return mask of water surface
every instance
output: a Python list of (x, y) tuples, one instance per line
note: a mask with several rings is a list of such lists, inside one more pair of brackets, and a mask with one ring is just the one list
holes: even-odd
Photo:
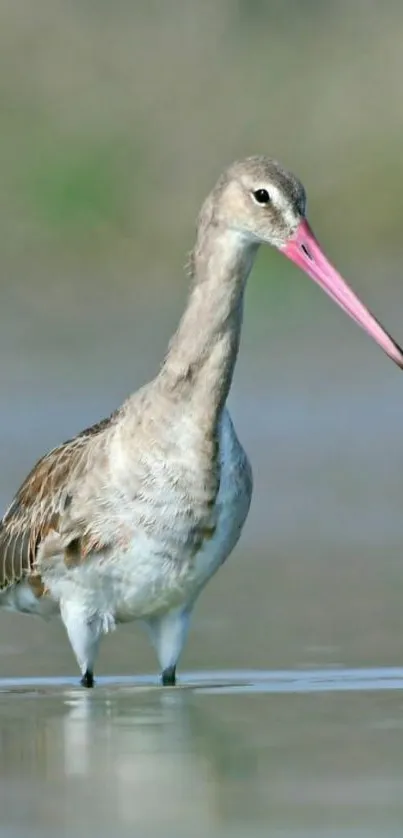
[(403, 670), (346, 671), (333, 672), (227, 672), (189, 674), (178, 689), (158, 689), (150, 678), (100, 680), (95, 691), (85, 692), (62, 679), (0, 683), (0, 802), (2, 835), (62, 836), (85, 834), (92, 836), (125, 835), (210, 836), (278, 836), (282, 838), (382, 836), (400, 836), (403, 819), (403, 770), (401, 756), (403, 741)]

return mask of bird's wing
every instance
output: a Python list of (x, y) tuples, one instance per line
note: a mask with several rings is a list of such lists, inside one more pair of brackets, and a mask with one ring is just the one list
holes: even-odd
[[(72, 499), (71, 493), (88, 470), (92, 455), (102, 435), (113, 421), (113, 416), (87, 429), (71, 440), (52, 450), (38, 461), (21, 486), (0, 523), (0, 590), (6, 588), (34, 570), (38, 549), (45, 539), (53, 533), (58, 536), (63, 529), (65, 549), (71, 544), (73, 554), (80, 546), (80, 555), (85, 556), (98, 546), (96, 542), (97, 538), (83, 522), (80, 532), (69, 533), (64, 526), (64, 520)], [(80, 535), (83, 539), (83, 544), (77, 544)]]

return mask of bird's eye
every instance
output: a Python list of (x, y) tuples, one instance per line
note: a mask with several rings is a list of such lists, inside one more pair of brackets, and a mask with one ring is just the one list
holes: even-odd
[(270, 202), (270, 198), (269, 194), (267, 190), (263, 188), (261, 188), (253, 192), (253, 195), (255, 199), (259, 204), (264, 205), (262, 204), (267, 204)]

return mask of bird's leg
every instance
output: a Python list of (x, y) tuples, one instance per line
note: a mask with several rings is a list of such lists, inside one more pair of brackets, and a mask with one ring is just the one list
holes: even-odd
[(174, 665), (166, 668), (162, 671), (161, 678), (161, 682), (163, 686), (175, 686), (176, 682), (176, 666)]
[(182, 608), (172, 610), (165, 614), (150, 618), (145, 622), (153, 645), (156, 651), (162, 672), (161, 679), (163, 686), (174, 686), (176, 682), (176, 666), (187, 636), (189, 624), (190, 612), (190, 607)]
[(94, 684), (94, 680), (93, 673), (91, 670), (87, 669), (86, 670), (82, 676), (81, 680), (80, 682), (83, 687), (88, 688), (93, 688)]
[(80, 603), (68, 601), (61, 601), (60, 608), (62, 620), (64, 624), (73, 650), (82, 674), (81, 685), (87, 688), (92, 688), (94, 684), (93, 670), (103, 629), (103, 622), (101, 617), (96, 616), (89, 619)]

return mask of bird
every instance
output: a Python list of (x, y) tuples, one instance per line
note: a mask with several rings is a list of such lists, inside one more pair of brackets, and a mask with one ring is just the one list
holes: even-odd
[(226, 404), (240, 344), (245, 288), (259, 245), (270, 244), (297, 265), (373, 338), (399, 368), (403, 368), (403, 350), (381, 326), (325, 256), (306, 218), (306, 192), (299, 179), (271, 157), (252, 156), (228, 166), (203, 204), (197, 223), (196, 239), (189, 265), (191, 280), (187, 304), (155, 378), (132, 395), (112, 415), (55, 448), (39, 460), (20, 487), (0, 523), (0, 608), (48, 617), (60, 614), (80, 670), (83, 687), (94, 686), (94, 669), (101, 638), (121, 623), (137, 620), (145, 625), (159, 663), (162, 686), (175, 686), (178, 661), (186, 640), (193, 608), (202, 590), (235, 548), (248, 515), (253, 489), (252, 467), (238, 438)]

